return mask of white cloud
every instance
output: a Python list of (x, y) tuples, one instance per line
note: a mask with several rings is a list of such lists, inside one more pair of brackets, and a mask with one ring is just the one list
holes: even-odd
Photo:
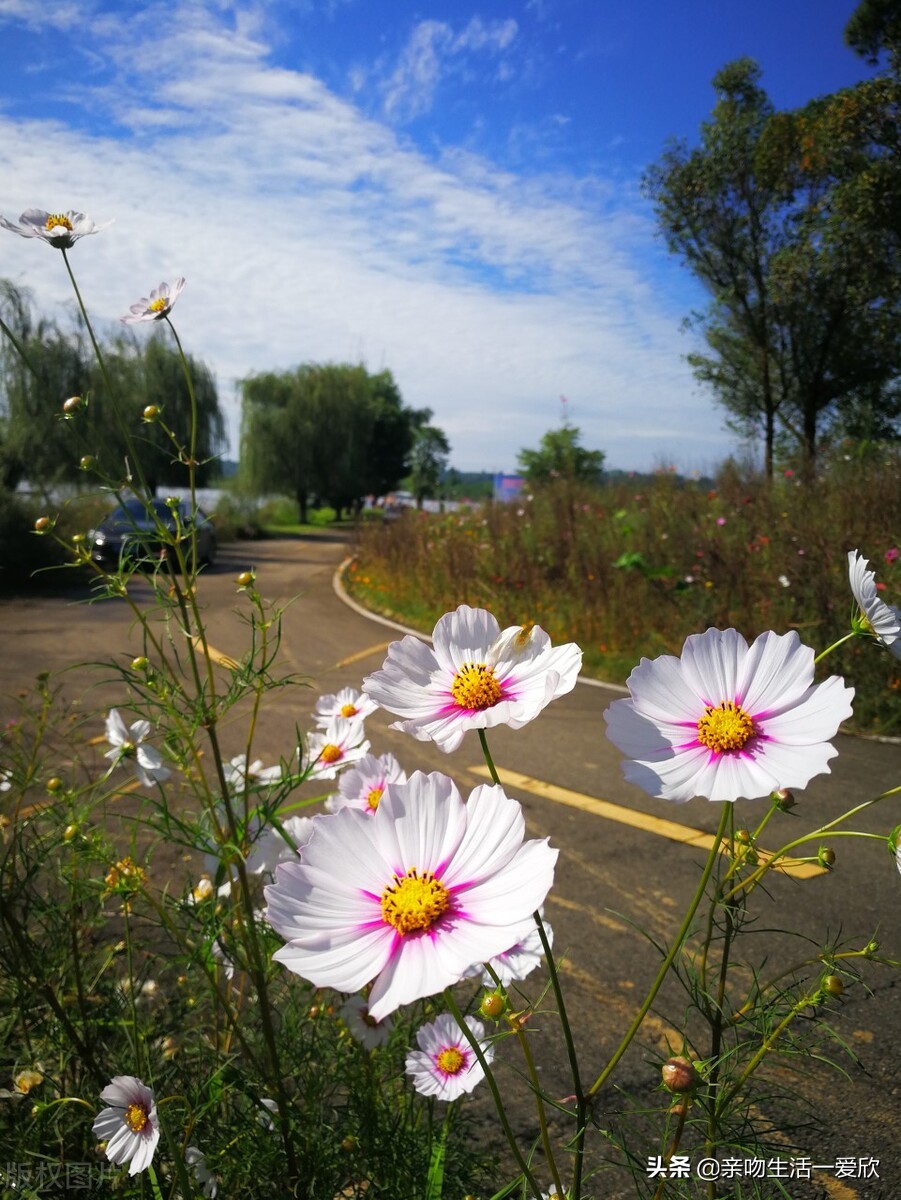
[[(559, 393), (566, 392), (585, 444), (606, 449), (611, 466), (648, 467), (665, 453), (687, 467), (711, 465), (728, 445), (707, 402), (695, 398), (675, 312), (667, 311), (644, 269), (653, 230), (632, 196), (599, 180), (525, 178), (458, 149), (430, 161), (387, 126), (366, 116), (311, 75), (271, 65), (267, 38), (258, 22), (236, 20), (234, 12), (194, 0), (175, 9), (156, 2), (112, 23), (97, 17), (85, 30), (86, 46), (105, 60), (102, 86), (67, 88), (66, 99), (105, 115), (110, 132), (83, 133), (61, 104), (58, 118), (19, 120), (0, 110), (0, 212), (15, 217), (25, 208), (82, 209), (98, 220), (116, 217), (112, 228), (77, 245), (70, 255), (90, 308), (102, 323), (112, 323), (157, 282), (184, 274), (189, 284), (174, 316), (186, 348), (208, 361), (217, 374), (234, 436), (239, 424), (234, 381), (255, 371), (290, 367), (302, 361), (363, 360), (370, 369), (392, 368), (408, 404), (430, 407), (452, 441), (454, 465), (462, 469), (513, 469), (518, 449), (534, 444), (559, 418)], [(47, 247), (0, 233), (0, 273), (32, 286), (42, 304), (70, 302), (61, 256)], [(494, 45), (514, 35), (497, 28)]]

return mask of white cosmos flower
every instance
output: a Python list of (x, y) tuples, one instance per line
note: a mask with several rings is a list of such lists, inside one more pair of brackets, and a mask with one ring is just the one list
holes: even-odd
[(322, 695), (316, 703), (313, 715), (317, 725), (327, 727), (332, 718), (340, 716), (348, 719), (356, 717), (364, 719), (376, 711), (378, 706), (365, 694), (347, 686), (334, 694)]
[(208, 1167), (204, 1153), (198, 1148), (194, 1146), (188, 1146), (185, 1152), (185, 1161), (192, 1169), (197, 1182), (201, 1186), (203, 1196), (211, 1200), (215, 1200), (218, 1194), (218, 1182), (216, 1177)]
[(122, 323), (130, 324), (161, 320), (168, 315), (185, 286), (186, 280), (180, 276), (171, 287), (166, 282), (162, 282), (152, 290), (149, 297), (142, 297), (138, 303), (130, 306), (130, 312), (121, 318)]
[(112, 708), (106, 720), (106, 733), (107, 739), (113, 748), (104, 755), (114, 763), (126, 758), (133, 758), (138, 779), (143, 786), (150, 787), (155, 783), (165, 781), (171, 774), (158, 751), (145, 742), (151, 731), (150, 721), (144, 720), (137, 720), (128, 728), (117, 709)]
[(858, 550), (851, 550), (848, 555), (849, 581), (853, 595), (859, 606), (867, 629), (896, 657), (901, 658), (901, 610), (882, 601), (879, 596), (873, 570), (868, 569), (868, 560), (861, 557)]
[(335, 779), (344, 768), (362, 759), (370, 750), (370, 742), (364, 739), (364, 728), (361, 718), (345, 718), (340, 716), (331, 718), (325, 730), (312, 732), (308, 738), (307, 754), (311, 767), (309, 779)]
[(512, 627), (502, 632), (495, 618), (486, 610), (463, 605), (439, 619), (433, 633), (433, 649), (411, 635), (391, 644), (383, 668), (364, 679), (363, 689), (377, 704), (402, 718), (391, 726), (423, 740), (432, 740), (447, 753), (458, 747), (466, 731), (505, 724), (517, 730), (535, 718), (549, 702), (573, 689), (581, 666), (582, 652), (574, 643), (552, 648), (548, 634), (538, 626)]
[(342, 774), (339, 781), (339, 792), (331, 795), (325, 802), (325, 809), (330, 812), (335, 812), (345, 807), (359, 808), (371, 815), (377, 809), (387, 784), (395, 782), (406, 782), (407, 777), (397, 760), (392, 754), (386, 753), (377, 757), (370, 754), (364, 755), (356, 765)]
[(94, 1120), (92, 1130), (99, 1140), (106, 1142), (105, 1153), (108, 1160), (118, 1165), (129, 1164), (129, 1175), (138, 1174), (149, 1166), (161, 1134), (153, 1091), (135, 1076), (115, 1076), (99, 1095), (108, 1106)]
[(852, 692), (837, 675), (814, 685), (814, 651), (801, 643), (796, 631), (780, 636), (768, 630), (749, 645), (737, 631), (711, 629), (687, 638), (681, 658), (665, 655), (654, 660), (642, 659), (627, 681), (632, 698), (612, 702), (605, 712), (608, 736), (629, 759), (624, 765), (625, 777), (652, 795), (681, 803), (699, 795), (716, 802), (766, 796), (780, 788), (804, 788), (814, 775), (829, 772), (828, 761), (838, 753), (828, 740), (851, 714)]
[(339, 1011), (341, 1016), (351, 1035), (367, 1049), (371, 1050), (388, 1042), (394, 1024), (390, 1017), (378, 1022), (369, 1013), (368, 1001), (359, 995), (352, 995), (346, 999)]
[(405, 783), (389, 784), (373, 817), (352, 807), (316, 819), (314, 831), (299, 860), (278, 866), (275, 884), (265, 888), (268, 921), (287, 941), (273, 956), (312, 984), (354, 994), (373, 982), (369, 998), (370, 1016), (379, 1021), (403, 1004), (434, 994), (459, 980), (473, 962), (485, 962), (524, 938), (552, 883), (557, 852), (545, 840), (524, 842), (525, 825), (521, 807), (497, 786), (478, 786), (465, 804), (452, 780), (445, 775), (416, 773)]
[[(507, 987), (513, 982), (525, 979), (531, 972), (541, 965), (544, 959), (544, 952), (537, 926), (533, 923), (531, 928), (525, 936), (501, 954), (491, 958), (488, 963), (497, 976), (502, 986)], [(492, 989), (495, 985), (494, 979), (481, 964), (473, 964), (466, 973), (466, 977), (471, 977), (481, 974), (483, 984)], [(545, 931), (549, 945), (553, 945), (553, 930), (550, 924), (543, 920)]]
[[(432, 1022), (421, 1027), (417, 1032), (416, 1039), (419, 1050), (413, 1050), (406, 1057), (405, 1072), (412, 1077), (414, 1088), (423, 1095), (433, 1095), (443, 1101), (451, 1101), (466, 1093), (471, 1092), (484, 1077), (484, 1071), (469, 1042), (452, 1015), (444, 1012)], [(486, 1060), (490, 1063), (494, 1055), (494, 1045), (484, 1041), (486, 1027), (472, 1016), (466, 1016), (464, 1020), (477, 1041)]]
[(0, 769), (0, 792), (4, 792), (10, 790), (12, 786), (12, 771), (8, 769)]
[(57, 248), (66, 249), (72, 246), (79, 238), (96, 233), (109, 226), (112, 221), (97, 226), (86, 214), (73, 211), (51, 213), (37, 209), (29, 209), (22, 213), (17, 224), (0, 215), (0, 226), (23, 237), (30, 238), (38, 238)]
[(246, 754), (240, 754), (229, 761), (223, 768), (226, 782), (230, 790), (239, 794), (244, 792), (247, 786), (268, 786), (277, 782), (282, 778), (282, 767), (278, 765), (272, 767), (264, 768), (261, 759), (253, 760), (248, 766)]

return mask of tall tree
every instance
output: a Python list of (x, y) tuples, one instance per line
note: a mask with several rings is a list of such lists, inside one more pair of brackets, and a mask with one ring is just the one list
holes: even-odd
[(518, 463), (530, 486), (538, 486), (557, 480), (595, 484), (600, 483), (603, 474), (604, 452), (597, 450), (588, 450), (580, 445), (581, 431), (576, 427), (565, 421), (559, 428), (553, 429), (544, 434), (537, 450), (524, 449), (519, 452)]
[(682, 143), (671, 145), (644, 180), (669, 248), (685, 262), (712, 296), (708, 309), (693, 320), (706, 339), (708, 352), (689, 357), (695, 372), (728, 410), (733, 428), (763, 430), (765, 471), (771, 476), (777, 428), (784, 430), (800, 449), (807, 473), (812, 473), (822, 428), (857, 394), (871, 396), (889, 387), (901, 364), (896, 295), (898, 262), (865, 249), (868, 227), (839, 185), (838, 169), (857, 181), (873, 150), (860, 140), (856, 161), (812, 112), (776, 113), (760, 84), (760, 70), (752, 60), (742, 59), (726, 66), (714, 79), (717, 101), (710, 121), (702, 125), (700, 145), (691, 151)]
[[(416, 499), (417, 507), (422, 508), (424, 499), (434, 497), (437, 493), (442, 473), (447, 464), (450, 451), (448, 439), (441, 429), (423, 422), (415, 430), (412, 449), (410, 455), (410, 487)], [(431, 417), (431, 413), (425, 410), (428, 414), (427, 420)]]

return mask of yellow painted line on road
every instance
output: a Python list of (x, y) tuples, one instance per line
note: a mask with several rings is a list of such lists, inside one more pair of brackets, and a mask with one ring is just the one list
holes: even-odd
[(385, 651), (393, 642), (387, 641), (376, 644), (342, 659), (335, 664), (335, 669), (345, 667), (351, 665)]
[[(585, 812), (685, 844), (709, 850), (715, 844), (714, 836), (698, 829), (660, 818), (607, 801), (567, 789), (507, 769), (497, 769), (501, 783)], [(817, 864), (784, 858), (775, 864), (775, 869), (798, 878), (808, 878), (827, 873), (825, 869)], [(480, 764), (469, 769), (478, 777), (491, 779), (487, 766)], [(764, 862), (773, 856), (762, 850), (757, 850), (759, 861)]]
[[(240, 665), (238, 661), (216, 649), (208, 642), (206, 648), (211, 660), (215, 663), (224, 667), (229, 670), (234, 670)], [(195, 636), (190, 639), (196, 648), (203, 650), (201, 641), (199, 637)]]

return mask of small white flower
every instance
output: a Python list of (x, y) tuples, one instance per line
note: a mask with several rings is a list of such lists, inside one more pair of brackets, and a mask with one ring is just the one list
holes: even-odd
[(144, 297), (137, 303), (130, 306), (130, 313), (121, 318), (122, 323), (130, 324), (161, 320), (168, 315), (178, 298), (186, 283), (184, 277), (178, 277), (170, 290), (168, 283), (162, 281), (158, 287), (152, 290), (149, 297)]
[(780, 585), (784, 588), (790, 587), (790, 581), (788, 577), (784, 574), (780, 574), (778, 577), (778, 581)]
[(214, 1200), (218, 1193), (218, 1181), (207, 1165), (205, 1156), (201, 1150), (194, 1146), (189, 1146), (185, 1152), (185, 1161), (192, 1169), (198, 1184), (202, 1189), (203, 1196), (210, 1200)]
[(38, 238), (57, 248), (64, 249), (70, 248), (79, 238), (96, 233), (109, 226), (112, 221), (97, 226), (86, 214), (69, 210), (64, 213), (51, 213), (37, 209), (29, 209), (22, 213), (17, 224), (0, 215), (0, 226), (23, 237), (30, 238)]
[(848, 554), (849, 580), (852, 592), (860, 608), (866, 628), (896, 657), (901, 658), (901, 610), (887, 604), (879, 598), (874, 571), (868, 569), (868, 560), (861, 557), (857, 549)]
[(389, 783), (406, 782), (407, 776), (394, 756), (389, 752), (377, 757), (370, 754), (364, 755), (355, 766), (342, 774), (339, 783), (339, 792), (332, 795), (325, 802), (326, 811), (336, 812), (345, 807), (359, 808), (371, 815), (376, 811), (385, 789)]
[(115, 1076), (101, 1093), (100, 1098), (109, 1105), (94, 1120), (92, 1130), (99, 1140), (106, 1142), (105, 1152), (107, 1159), (117, 1165), (129, 1164), (129, 1175), (138, 1174), (149, 1166), (161, 1135), (153, 1091), (134, 1076)]
[(2, 769), (0, 772), (0, 792), (5, 792), (11, 789), (12, 785), (12, 771), (7, 769)]
[(248, 786), (268, 786), (277, 782), (282, 779), (282, 771), (281, 766), (277, 765), (273, 767), (264, 768), (261, 759), (254, 760), (248, 766), (246, 754), (240, 754), (229, 761), (223, 768), (226, 782), (230, 790), (238, 794), (243, 793)]
[(138, 779), (143, 786), (150, 787), (156, 782), (164, 782), (172, 772), (164, 765), (160, 753), (145, 742), (151, 731), (150, 721), (140, 719), (127, 728), (117, 709), (112, 708), (106, 720), (106, 737), (113, 748), (104, 755), (114, 763), (126, 758), (134, 758), (136, 772)]
[(352, 1036), (369, 1050), (387, 1043), (393, 1027), (393, 1023), (390, 1017), (378, 1021), (371, 1017), (367, 1001), (361, 995), (352, 995), (346, 1000), (340, 1010), (340, 1015)]
[(331, 719), (324, 731), (315, 731), (308, 736), (308, 759), (311, 765), (309, 779), (335, 779), (342, 769), (362, 759), (370, 750), (370, 742), (364, 739), (363, 721), (359, 718), (344, 718), (339, 716)]
[(333, 717), (342, 717), (349, 719), (356, 717), (363, 719), (373, 714), (378, 708), (377, 704), (364, 694), (348, 686), (337, 693), (320, 696), (315, 706), (313, 716), (317, 725), (326, 728)]
[[(451, 1014), (444, 1013), (418, 1030), (416, 1039), (419, 1049), (409, 1052), (405, 1064), (406, 1073), (412, 1077), (414, 1088), (423, 1095), (435, 1095), (439, 1100), (451, 1101), (463, 1094), (472, 1091), (484, 1077), (484, 1071), (466, 1037)], [(479, 1044), (485, 1059), (490, 1063), (494, 1054), (494, 1046), (484, 1041), (485, 1029), (483, 1023), (468, 1015), (464, 1020)]]

